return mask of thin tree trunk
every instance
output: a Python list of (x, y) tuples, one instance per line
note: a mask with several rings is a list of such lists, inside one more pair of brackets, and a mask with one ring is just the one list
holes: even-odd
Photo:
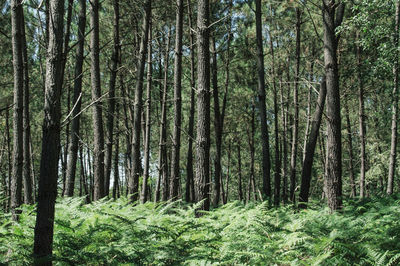
[[(36, 222), (34, 234), (34, 255), (38, 262), (41, 259), (48, 258), (52, 255), (53, 232), (55, 208), (55, 201), (57, 194), (58, 158), (60, 143), (60, 123), (61, 109), (60, 102), (63, 77), (62, 75), (63, 37), (64, 0), (53, 0), (50, 5), (51, 23), (48, 24), (49, 32), (49, 39), (47, 52), (46, 69), (46, 85), (44, 109), (43, 133), (39, 183), (38, 200)], [(44, 264), (41, 260), (41, 265), (52, 265), (51, 261), (47, 260)]]
[(261, 127), (262, 156), (263, 185), (262, 191), (265, 197), (270, 198), (271, 196), (270, 168), (271, 168), (270, 162), (269, 145), (269, 139), (267, 122), (266, 105), (266, 100), (264, 70), (263, 38), (262, 37), (262, 23), (261, 18), (262, 14), (261, 7), (261, 0), (255, 0), (256, 8), (255, 12), (256, 20), (256, 27), (257, 49), (257, 61), (258, 83), (258, 98)]
[(112, 194), (112, 198), (116, 199), (120, 197), (119, 183), (119, 136), (119, 122), (118, 118), (119, 110), (119, 105), (120, 104), (116, 103), (116, 116), (117, 118), (115, 128), (117, 132), (117, 134), (115, 138), (115, 145), (114, 160), (113, 164), (114, 172), (114, 180)]
[(91, 80), (92, 94), (93, 108), (93, 122), (94, 144), (93, 156), (94, 162), (94, 193), (93, 200), (96, 201), (104, 197), (104, 138), (103, 123), (102, 112), (101, 91), (99, 56), (100, 51), (99, 42), (99, 0), (93, 0), (91, 4), (91, 10), (90, 23), (92, 30), (90, 47), (91, 45)]
[[(396, 161), (397, 153), (396, 149), (397, 145), (397, 130), (398, 108), (398, 101), (399, 95), (398, 97), (399, 91), (398, 87), (399, 75), (399, 59), (398, 61), (399, 54), (398, 49), (395, 49), (395, 59), (393, 69), (394, 83), (392, 95), (392, 112), (391, 141), (391, 145), (389, 167), (389, 173), (387, 187), (387, 194), (392, 194), (393, 192), (394, 175), (396, 166)], [(394, 45), (396, 48), (398, 47), (399, 43), (399, 30), (400, 10), (400, 6), (399, 1), (396, 1), (395, 22), (394, 41)]]
[(7, 206), (6, 211), (10, 211), (9, 210), (11, 207), (11, 189), (12, 169), (12, 163), (11, 156), (12, 158), (11, 143), (10, 128), (9, 123), (10, 125), (9, 118), (10, 117), (9, 112), (10, 108), (7, 108), (6, 111), (6, 125), (7, 145), (7, 155), (8, 155), (7, 159), (8, 165), (7, 164), (8, 172), (8, 180), (7, 195), (8, 199), (7, 202)]
[(17, 220), (20, 212), (16, 209), (22, 204), (22, 191), (23, 157), (23, 110), (24, 88), (23, 49), (22, 38), (22, 20), (21, 20), (23, 12), (22, 4), (20, 0), (11, 0), (12, 42), (13, 62), (14, 78), (14, 95), (13, 118), (13, 152), (12, 167), (11, 190), (11, 208), (13, 220)]
[(242, 175), (241, 158), (241, 146), (240, 141), (239, 139), (237, 144), (238, 168), (238, 187), (239, 201), (243, 201), (244, 200), (243, 196), (242, 181)]
[(342, 22), (344, 10), (344, 3), (335, 4), (335, 1), (323, 0), (324, 43), (324, 59), (326, 76), (327, 92), (326, 108), (327, 122), (327, 138), (326, 175), (325, 180), (328, 205), (331, 211), (334, 211), (342, 208), (342, 158), (341, 135), (340, 95), (339, 90), (339, 78), (337, 58), (337, 54), (338, 36), (336, 36), (336, 29)]
[(137, 201), (139, 198), (139, 179), (141, 167), (140, 145), (141, 123), (142, 104), (143, 84), (144, 70), (145, 66), (147, 50), (149, 27), (151, 16), (151, 0), (146, 0), (145, 5), (145, 15), (143, 19), (143, 33), (140, 46), (138, 65), (138, 70), (135, 92), (134, 112), (133, 113), (134, 117), (133, 121), (132, 144), (132, 169), (128, 187), (129, 187), (128, 191), (133, 202)]
[(28, 61), (27, 44), (25, 30), (25, 22), (23, 8), (21, 11), (21, 22), (22, 52), (24, 80), (23, 81), (23, 145), (23, 177), (24, 199), (24, 204), (33, 204), (32, 191), (31, 159), (30, 144), (30, 128), (29, 105), (29, 68)]
[(144, 155), (144, 164), (143, 183), (141, 197), (142, 195), (141, 202), (144, 203), (147, 201), (148, 195), (148, 189), (149, 169), (150, 163), (149, 165), (150, 153), (150, 145), (151, 123), (151, 99), (152, 77), (152, 25), (151, 21), (149, 27), (148, 54), (147, 63), (148, 67), (147, 72), (147, 77), (146, 100), (146, 114), (145, 122), (146, 120), (145, 128), (145, 132)]
[(291, 166), (290, 175), (290, 199), (294, 204), (295, 200), (296, 176), (296, 164), (298, 144), (298, 132), (299, 116), (298, 93), (299, 82), (300, 68), (300, 52), (301, 39), (300, 35), (301, 31), (301, 12), (299, 8), (296, 8), (296, 15), (297, 19), (296, 26), (296, 61), (295, 78), (293, 102), (294, 108), (294, 118), (292, 132), (292, 140), (291, 155), (290, 168)]
[(191, 71), (190, 80), (190, 107), (188, 127), (188, 147), (186, 169), (186, 173), (187, 175), (185, 197), (186, 202), (193, 202), (195, 194), (194, 189), (193, 166), (193, 151), (194, 129), (194, 125), (195, 103), (195, 59), (194, 38), (194, 34), (192, 30), (192, 21), (191, 0), (187, 0), (188, 8), (188, 25), (190, 49), (190, 67)]
[[(230, 177), (230, 173), (231, 155), (231, 144), (229, 141), (228, 148), (228, 158), (227, 167), (226, 184), (225, 197), (223, 199), (223, 203), (226, 204), (228, 200), (229, 194), (229, 189)], [(222, 186), (222, 181), (221, 184)], [(221, 176), (222, 178), (222, 175)]]
[(348, 104), (346, 98), (344, 104), (345, 105), (346, 119), (346, 126), (348, 141), (349, 162), (349, 175), (351, 190), (351, 197), (355, 197), (356, 195), (356, 188), (354, 176), (354, 170), (353, 161), (354, 163), (353, 148), (352, 135), (350, 118)]
[(196, 202), (204, 200), (201, 208), (204, 210), (209, 210), (210, 204), (209, 194), (210, 180), (209, 172), (210, 150), (210, 66), (209, 43), (209, 0), (199, 0), (197, 9), (198, 13), (197, 18), (197, 33), (198, 69), (197, 111), (197, 125), (196, 148), (196, 164), (195, 187), (195, 196)]
[(303, 161), (303, 165), (301, 179), (301, 184), (299, 198), (299, 208), (306, 208), (308, 200), (311, 181), (311, 174), (314, 157), (315, 148), (319, 133), (319, 129), (321, 124), (322, 116), (324, 108), (326, 96), (326, 81), (324, 77), (321, 83), (317, 104), (315, 111), (312, 118), (310, 135), (307, 142), (306, 147), (306, 151), (305, 156)]
[(66, 185), (65, 196), (72, 197), (74, 194), (74, 190), (76, 174), (76, 168), (79, 145), (80, 127), (80, 117), (82, 97), (82, 79), (83, 71), (82, 73), (84, 58), (84, 44), (85, 38), (86, 16), (86, 0), (79, 0), (80, 9), (79, 13), (78, 24), (78, 43), (76, 51), (75, 71), (73, 100), (72, 122), (70, 134), (69, 156), (68, 159), (66, 175)]

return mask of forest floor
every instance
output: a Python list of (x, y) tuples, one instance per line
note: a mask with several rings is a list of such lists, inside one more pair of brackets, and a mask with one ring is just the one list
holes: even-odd
[[(83, 198), (59, 199), (56, 208), (53, 263), (57, 265), (176, 265), (183, 264), (206, 265), (214, 264), (235, 265), (240, 264), (257, 265), (397, 265), (400, 261), (400, 195), (395, 195), (389, 198), (376, 198), (361, 200), (346, 200), (342, 213), (330, 214), (325, 206), (312, 201), (310, 209), (298, 211), (291, 206), (269, 207), (267, 203), (252, 203), (245, 205), (239, 202), (233, 202), (213, 210), (198, 218), (194, 218), (196, 207), (179, 202), (158, 204), (150, 203), (132, 206), (125, 197), (116, 201), (107, 200), (85, 205)], [(9, 214), (0, 213), (0, 263), (20, 265), (32, 265), (33, 230), (35, 221), (35, 206), (24, 206), (19, 223), (12, 223)]]

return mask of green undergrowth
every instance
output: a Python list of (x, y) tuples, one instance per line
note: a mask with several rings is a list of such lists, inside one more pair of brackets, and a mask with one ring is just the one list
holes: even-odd
[[(150, 203), (132, 206), (126, 198), (116, 200), (103, 200), (85, 206), (83, 198), (59, 199), (56, 209), (53, 262), (59, 265), (178, 265), (182, 264), (199, 265), (221, 264), (226, 265), (393, 265), (400, 264), (400, 195), (389, 198), (377, 198), (360, 201), (346, 201), (343, 212), (331, 215), (326, 207), (313, 202), (308, 210), (297, 211), (291, 206), (272, 208), (266, 203), (251, 204), (245, 205), (239, 202), (233, 202), (204, 214), (199, 218), (194, 217), (196, 207), (179, 202), (158, 204)], [(0, 213), (0, 263), (15, 265), (32, 264), (33, 232), (35, 217), (34, 206), (24, 206), (19, 223), (12, 223), (9, 214)]]

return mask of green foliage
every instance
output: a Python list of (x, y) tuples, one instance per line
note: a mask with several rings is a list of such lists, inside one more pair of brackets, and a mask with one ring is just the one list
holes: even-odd
[[(54, 262), (59, 265), (90, 264), (88, 265), (131, 263), (138, 265), (214, 264), (235, 265), (239, 264), (254, 265), (396, 265), (400, 260), (400, 243), (399, 239), (400, 225), (400, 201), (397, 196), (389, 199), (372, 199), (361, 201), (349, 201), (342, 213), (330, 215), (326, 207), (320, 206), (302, 211), (295, 210), (290, 206), (270, 209), (266, 203), (244, 205), (239, 202), (233, 202), (207, 213), (199, 218), (194, 217), (197, 206), (186, 205), (181, 202), (156, 204), (152, 203), (132, 206), (126, 198), (115, 201), (101, 201), (85, 206), (83, 198), (63, 199), (56, 206), (54, 246)], [(24, 206), (19, 223), (11, 223), (9, 214), (1, 214), (0, 235), (0, 263), (21, 264), (32, 264), (33, 231), (35, 215), (33, 206)]]

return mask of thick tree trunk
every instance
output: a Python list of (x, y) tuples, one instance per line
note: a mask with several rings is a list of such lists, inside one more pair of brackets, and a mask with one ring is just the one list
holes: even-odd
[(23, 177), (24, 199), (25, 204), (33, 204), (32, 191), (32, 180), (33, 180), (31, 168), (31, 161), (32, 161), (30, 149), (30, 135), (31, 137), (30, 128), (29, 103), (30, 94), (29, 93), (29, 68), (28, 61), (27, 44), (25, 30), (25, 22), (23, 8), (21, 11), (21, 27), (23, 68), (24, 77), (23, 86), (23, 149)]
[(22, 26), (22, 19), (23, 10), (21, 0), (12, 0), (11, 5), (12, 40), (13, 65), (14, 75), (14, 95), (13, 118), (13, 150), (12, 167), (11, 190), (11, 208), (13, 220), (17, 220), (19, 212), (17, 209), (22, 203), (22, 185), (23, 163), (23, 110), (24, 88), (23, 47)]
[(93, 108), (93, 122), (94, 144), (93, 156), (94, 162), (94, 191), (93, 200), (96, 201), (104, 197), (104, 139), (103, 122), (102, 113), (101, 90), (99, 56), (100, 51), (99, 42), (99, 0), (93, 0), (91, 4), (91, 11), (90, 24), (92, 29), (90, 45), (91, 47), (91, 80)]
[(177, 9), (176, 16), (176, 29), (175, 27), (176, 35), (175, 41), (174, 70), (174, 119), (173, 136), (171, 166), (171, 178), (170, 199), (177, 199), (178, 195), (178, 189), (180, 181), (180, 156), (181, 134), (181, 126), (182, 122), (181, 111), (181, 90), (182, 68), (182, 47), (183, 25), (183, 0), (176, 0)]
[[(60, 102), (63, 77), (62, 74), (63, 38), (64, 0), (52, 0), (50, 7), (51, 23), (48, 24), (49, 32), (49, 39), (47, 51), (46, 70), (46, 86), (45, 95), (42, 146), (40, 169), (38, 198), (37, 213), (34, 237), (34, 255), (37, 261), (43, 259), (50, 259), (52, 252), (55, 201), (57, 194), (58, 158), (60, 143), (60, 123), (61, 109)], [(51, 265), (51, 261), (47, 260), (47, 262), (40, 262), (41, 265)]]
[(209, 210), (210, 204), (209, 194), (210, 180), (209, 172), (210, 150), (210, 66), (209, 43), (209, 0), (198, 0), (197, 31), (198, 70), (197, 111), (197, 125), (196, 148), (196, 164), (195, 187), (195, 198), (196, 202), (204, 200), (201, 208), (204, 210)]
[[(398, 49), (395, 49), (395, 59), (393, 69), (394, 83), (392, 95), (392, 112), (391, 141), (391, 145), (389, 167), (389, 172), (387, 188), (387, 194), (392, 194), (393, 192), (394, 175), (396, 166), (396, 162), (397, 150), (396, 152), (397, 144), (397, 130), (398, 108), (398, 101), (399, 95), (398, 97), (399, 91), (398, 87), (399, 77), (399, 59), (398, 61), (399, 54)], [(396, 1), (395, 25), (394, 38), (394, 45), (396, 48), (398, 47), (399, 43), (399, 30), (400, 10), (400, 6), (399, 1)]]
[(322, 116), (324, 108), (326, 96), (326, 81), (324, 77), (321, 83), (317, 104), (311, 123), (311, 129), (309, 137), (306, 145), (306, 149), (305, 156), (303, 161), (303, 165), (301, 179), (301, 184), (299, 198), (299, 208), (306, 208), (308, 200), (311, 181), (311, 174), (314, 157), (315, 148), (319, 133), (319, 129), (321, 124)]
[(109, 87), (108, 101), (108, 105), (107, 124), (106, 124), (108, 135), (107, 139), (105, 155), (105, 167), (104, 171), (105, 179), (104, 186), (105, 184), (104, 192), (105, 196), (109, 196), (110, 178), (111, 174), (112, 156), (112, 151), (113, 143), (115, 107), (116, 103), (115, 96), (115, 90), (117, 75), (119, 59), (120, 44), (119, 37), (119, 0), (113, 0), (114, 16), (113, 35), (113, 39), (114, 37), (112, 60)]
[(80, 126), (80, 117), (82, 97), (82, 73), (84, 57), (84, 44), (85, 38), (86, 16), (86, 0), (79, 0), (80, 9), (79, 13), (78, 22), (78, 42), (76, 51), (75, 72), (73, 100), (72, 122), (70, 134), (69, 153), (66, 175), (66, 185), (65, 196), (72, 197), (74, 194), (74, 190), (76, 175), (76, 170), (78, 151), (79, 146)]
[(188, 147), (186, 169), (187, 178), (186, 182), (185, 197), (186, 202), (193, 202), (195, 194), (194, 188), (193, 167), (193, 151), (194, 129), (194, 125), (195, 103), (195, 59), (194, 38), (194, 34), (192, 30), (192, 21), (191, 0), (187, 0), (188, 6), (188, 16), (190, 49), (190, 66), (191, 70), (190, 83), (190, 109), (188, 127)]
[(144, 203), (148, 200), (148, 185), (150, 161), (149, 162), (150, 156), (150, 145), (151, 123), (151, 100), (152, 78), (152, 24), (150, 21), (149, 30), (148, 50), (147, 67), (148, 67), (147, 72), (146, 99), (145, 130), (144, 153), (144, 164), (143, 181), (141, 197), (141, 202)]
[(296, 8), (296, 15), (297, 19), (296, 26), (296, 66), (295, 75), (294, 94), (293, 98), (294, 112), (294, 118), (292, 132), (292, 142), (291, 153), (290, 168), (291, 166), (290, 173), (290, 199), (294, 204), (295, 200), (296, 176), (296, 166), (298, 143), (298, 132), (299, 116), (298, 93), (299, 82), (300, 68), (300, 52), (301, 39), (300, 35), (301, 27), (301, 12), (299, 8)]
[(270, 167), (271, 168), (270, 162), (269, 145), (269, 140), (267, 120), (266, 107), (266, 100), (264, 70), (263, 38), (262, 35), (262, 23), (261, 18), (262, 14), (261, 7), (261, 0), (255, 0), (256, 8), (255, 12), (256, 20), (256, 27), (257, 49), (257, 61), (258, 83), (258, 97), (259, 111), (261, 126), (262, 157), (263, 184), (263, 188), (262, 191), (265, 197), (270, 198), (271, 194)]
[(326, 76), (327, 96), (326, 104), (327, 108), (326, 112), (327, 118), (327, 138), (326, 175), (325, 179), (328, 204), (331, 212), (342, 208), (342, 158), (341, 135), (340, 95), (339, 88), (339, 78), (337, 58), (337, 52), (338, 38), (335, 31), (343, 19), (344, 7), (344, 3), (337, 4), (333, 1), (327, 0), (323, 0), (323, 12), (324, 34), (324, 59)]
[(133, 113), (134, 119), (133, 118), (132, 141), (132, 167), (130, 181), (129, 179), (128, 192), (133, 202), (137, 201), (139, 197), (139, 179), (141, 167), (140, 145), (141, 123), (142, 103), (143, 85), (143, 81), (146, 58), (147, 50), (148, 37), (149, 27), (151, 16), (151, 0), (146, 0), (145, 5), (145, 15), (143, 19), (143, 33), (140, 45), (139, 58), (138, 62), (137, 77), (135, 92), (134, 109)]

